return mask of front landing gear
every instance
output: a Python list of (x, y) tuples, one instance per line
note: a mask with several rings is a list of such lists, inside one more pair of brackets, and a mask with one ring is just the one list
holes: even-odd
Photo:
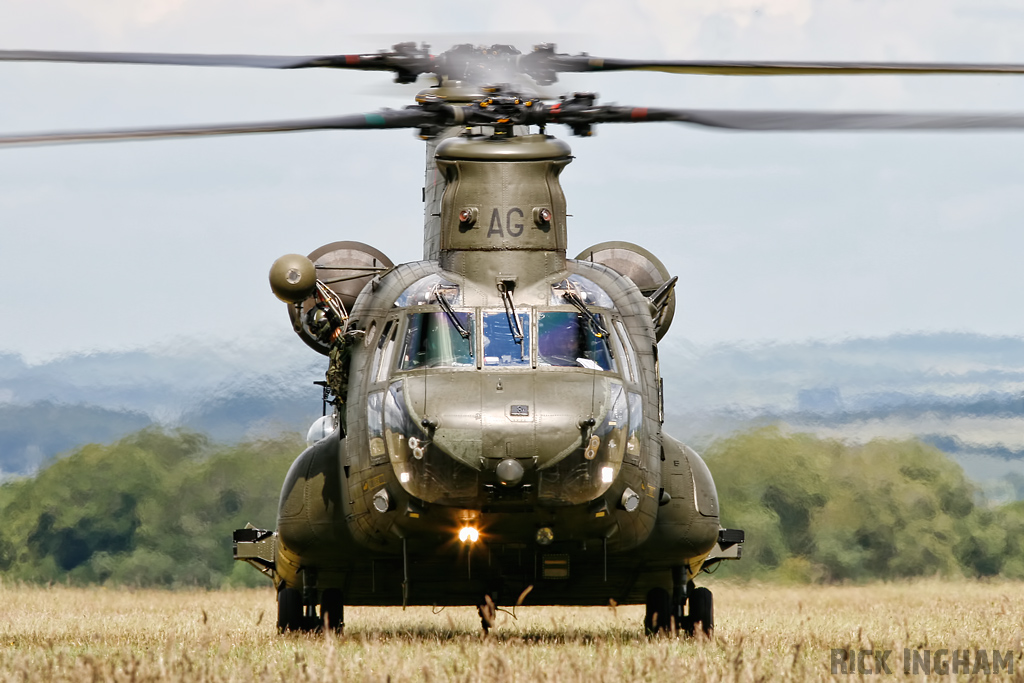
[(329, 629), (340, 636), (344, 626), (344, 604), (342, 590), (335, 588), (324, 589), (319, 596), (319, 616), (316, 612), (316, 593), (315, 588), (311, 590), (283, 587), (278, 591), (278, 630), (283, 633), (293, 631), (311, 632)]
[(658, 587), (652, 588), (647, 594), (644, 626), (646, 635), (656, 635), (660, 632), (681, 631), (692, 637), (698, 629), (708, 636), (712, 635), (714, 628), (713, 594), (707, 587), (696, 587), (688, 578), (685, 567), (673, 568), (673, 589), (671, 597), (664, 588)]
[(304, 620), (302, 591), (296, 588), (290, 588), (284, 587), (278, 591), (278, 617), (277, 624), (279, 632), (297, 631), (304, 630)]
[(648, 592), (646, 598), (646, 606), (644, 624), (646, 635), (656, 635), (661, 631), (669, 631), (672, 627), (672, 613), (669, 594), (664, 588), (654, 587)]
[(344, 627), (344, 608), (343, 595), (341, 590), (336, 588), (328, 588), (323, 591), (321, 596), (320, 613), (320, 620), (324, 630), (331, 630), (336, 634), (341, 635)]
[(694, 635), (699, 627), (706, 636), (711, 636), (714, 629), (713, 604), (713, 596), (711, 591), (705, 587), (698, 587), (689, 591), (688, 604), (689, 608), (687, 616), (683, 618), (683, 625), (688, 635)]

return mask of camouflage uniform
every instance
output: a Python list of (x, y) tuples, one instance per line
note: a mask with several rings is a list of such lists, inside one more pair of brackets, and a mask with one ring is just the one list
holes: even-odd
[(329, 346), (329, 364), (325, 377), (327, 385), (334, 397), (333, 402), (343, 434), (346, 430), (346, 407), (348, 375), (353, 334), (342, 331), (341, 321), (323, 304), (319, 304), (308, 313), (307, 325), (311, 333), (323, 344)]
[(329, 364), (326, 374), (327, 384), (335, 398), (335, 406), (343, 434), (346, 430), (346, 409), (345, 402), (347, 398), (349, 367), (353, 338), (348, 334), (337, 334), (331, 345), (329, 355)]

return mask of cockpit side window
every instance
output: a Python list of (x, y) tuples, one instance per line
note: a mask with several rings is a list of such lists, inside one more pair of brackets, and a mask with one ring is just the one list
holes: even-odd
[[(582, 367), (595, 370), (616, 371), (616, 365), (605, 335), (601, 335), (583, 315), (575, 311), (545, 311), (538, 314), (538, 364), (543, 365), (566, 367)], [(607, 330), (602, 314), (593, 314)]]
[(442, 311), (409, 314), (401, 359), (401, 370), (408, 370), (420, 368), (451, 367), (475, 367), (472, 350), (475, 343), (473, 332), (474, 327), (473, 314), (469, 312), (452, 312), (464, 331), (469, 332), (469, 338), (464, 338), (448, 314)]
[(379, 381), (378, 377), (380, 373), (380, 367), (384, 348), (387, 342), (388, 338), (392, 331), (393, 321), (388, 321), (384, 326), (375, 346), (371, 374), (370, 373), (371, 381)]
[(403, 308), (436, 303), (436, 297), (439, 292), (444, 295), (449, 304), (454, 306), (461, 305), (461, 288), (457, 285), (436, 274), (432, 274), (418, 280), (405, 289), (397, 298), (394, 303), (395, 308)]
[(550, 303), (554, 305), (561, 305), (567, 303), (565, 296), (567, 292), (575, 295), (585, 306), (595, 306), (608, 309), (613, 308), (613, 302), (609, 294), (590, 279), (575, 274), (569, 276), (566, 280), (553, 284), (551, 290)]
[(393, 356), (398, 325), (390, 320), (382, 333), (376, 354), (379, 358), (375, 358), (375, 364), (377, 364), (376, 377), (377, 382), (385, 381), (388, 377)]
[(617, 332), (620, 343), (625, 352), (627, 367), (630, 381), (637, 382), (639, 375), (639, 364), (637, 356), (624, 325), (621, 320), (616, 320), (614, 325)]

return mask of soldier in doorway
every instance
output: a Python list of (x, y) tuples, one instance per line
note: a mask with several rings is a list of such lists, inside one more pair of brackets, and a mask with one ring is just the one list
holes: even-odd
[(333, 402), (343, 436), (346, 430), (346, 404), (351, 348), (355, 339), (361, 331), (347, 330), (343, 321), (331, 307), (321, 301), (307, 313), (307, 326), (311, 334), (319, 341), (329, 347), (329, 363), (325, 379), (334, 398)]

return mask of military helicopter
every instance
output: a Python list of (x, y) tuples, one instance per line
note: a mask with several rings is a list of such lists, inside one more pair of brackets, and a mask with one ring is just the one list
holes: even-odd
[(573, 157), (567, 144), (547, 134), (549, 124), (566, 124), (574, 135), (587, 137), (598, 123), (668, 122), (754, 131), (1024, 129), (1023, 115), (687, 110), (601, 105), (593, 93), (573, 93), (550, 103), (536, 89), (556, 82), (559, 73), (641, 70), (683, 74), (759, 75), (1024, 73), (1024, 65), (798, 62), (645, 61), (562, 54), (546, 43), (525, 54), (510, 45), (458, 45), (436, 56), (425, 46), (405, 42), (380, 53), (305, 57), (20, 51), (0, 51), (0, 62), (18, 60), (391, 71), (400, 84), (430, 73), (438, 80), (405, 109), (338, 117), (243, 124), (3, 136), (0, 146), (337, 129), (411, 128), (427, 143), (423, 260), (395, 265), (377, 248), (355, 241), (332, 242), (305, 255), (287, 254), (270, 267), (271, 290), (286, 303), (292, 327), (305, 344), (328, 357), (323, 417), (310, 428), (309, 447), (295, 460), (283, 484), (276, 529), (238, 529), (233, 538), (234, 557), (270, 576), (276, 586), (280, 630), (342, 629), (345, 605), (466, 605), (478, 607), (484, 630), (492, 627), (497, 609), (524, 604), (574, 605), (645, 604), (645, 631), (713, 632), (713, 594), (693, 581), (700, 572), (741, 556), (744, 532), (721, 527), (715, 483), (699, 454), (662, 431), (665, 403), (657, 346), (673, 322), (676, 280), (654, 254), (629, 242), (603, 242), (567, 259), (566, 201), (558, 179)]

